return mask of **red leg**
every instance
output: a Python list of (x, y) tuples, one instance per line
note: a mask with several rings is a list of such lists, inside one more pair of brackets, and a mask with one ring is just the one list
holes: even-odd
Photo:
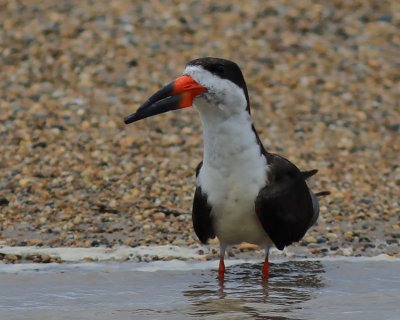
[(218, 273), (220, 278), (224, 278), (225, 270), (224, 257), (222, 256), (220, 257), (219, 266)]
[(269, 264), (268, 253), (265, 258), (265, 260), (262, 270), (262, 276), (264, 280), (267, 280), (269, 275)]

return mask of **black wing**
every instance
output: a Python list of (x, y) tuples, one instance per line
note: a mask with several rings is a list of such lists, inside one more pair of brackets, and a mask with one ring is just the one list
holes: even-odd
[(269, 184), (259, 191), (255, 204), (255, 211), (264, 229), (279, 250), (292, 243), (298, 241), (303, 237), (307, 230), (318, 217), (318, 212), (314, 212), (312, 195), (305, 181), (305, 179), (314, 174), (314, 171), (306, 172), (302, 173), (296, 166), (286, 159), (277, 155), (267, 153), (266, 155), (270, 169), (268, 173)]
[[(207, 201), (207, 194), (203, 193), (201, 188), (199, 185), (196, 189), (194, 197), (192, 213), (192, 217), (194, 229), (196, 234), (202, 243), (206, 244), (209, 238), (215, 238), (215, 233), (213, 227), (213, 223), (211, 213), (211, 207)], [(202, 165), (201, 161), (196, 170), (196, 178), (200, 171)]]

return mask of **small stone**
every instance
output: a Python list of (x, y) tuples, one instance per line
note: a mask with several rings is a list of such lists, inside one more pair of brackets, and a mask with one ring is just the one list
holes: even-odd
[(379, 61), (375, 60), (369, 60), (368, 63), (370, 67), (374, 68), (378, 68), (380, 65)]
[(334, 233), (327, 233), (326, 236), (328, 239), (332, 239), (337, 238), (337, 235)]
[(164, 221), (162, 220), (164, 220), (166, 215), (164, 214), (166, 213), (160, 212), (156, 212), (158, 213), (154, 213), (152, 217), (154, 218), (152, 219), (158, 220)]
[(23, 188), (28, 187), (26, 186), (31, 185), (33, 184), (33, 180), (28, 178), (24, 178), (19, 180), (19, 185)]
[(324, 89), (330, 91), (336, 87), (336, 84), (332, 82), (326, 82), (324, 86)]
[(28, 242), (27, 242), (29, 246), (39, 246), (43, 244), (43, 240), (39, 239), (30, 239), (32, 240), (28, 240)]
[(60, 220), (65, 221), (71, 220), (73, 216), (71, 215), (73, 214), (64, 213), (66, 214), (62, 214), (60, 217)]
[(146, 224), (142, 226), (142, 230), (145, 231), (147, 231), (151, 229), (152, 228), (150, 224)]
[(169, 135), (163, 135), (162, 137), (162, 141), (165, 146), (171, 146), (176, 145), (183, 140), (182, 139), (180, 136), (173, 134)]
[(328, 240), (325, 236), (321, 236), (323, 237), (319, 237), (317, 240), (317, 243), (320, 244), (324, 243)]
[(124, 245), (128, 246), (133, 247), (137, 246), (137, 242), (136, 239), (132, 238), (128, 238), (124, 241)]
[(259, 246), (254, 244), (247, 243), (245, 242), (246, 243), (241, 243), (239, 246), (240, 251), (251, 251), (259, 249)]
[(5, 206), (9, 204), (9, 200), (4, 197), (0, 197), (0, 206)]
[(311, 236), (306, 236), (304, 239), (307, 244), (312, 244), (317, 243), (317, 239), (315, 237)]
[(349, 248), (346, 248), (342, 250), (343, 255), (347, 256), (351, 256), (353, 251)]
[(42, 255), (41, 258), (41, 262), (44, 263), (50, 263), (52, 258), (51, 257), (50, 255)]
[(219, 241), (217, 237), (216, 237), (212, 239), (209, 239), (209, 243), (213, 245), (219, 244)]
[(83, 220), (81, 215), (76, 216), (73, 220), (74, 224), (78, 224), (82, 222)]
[(348, 231), (344, 233), (344, 236), (347, 241), (353, 241), (354, 238), (353, 233), (352, 231)]
[(12, 263), (16, 263), (15, 262), (21, 259), (21, 257), (16, 255), (11, 254), (6, 256), (6, 260)]
[(186, 241), (178, 238), (176, 239), (172, 242), (173, 245), (180, 246), (184, 246), (186, 245)]
[(48, 220), (48, 218), (44, 216), (43, 216), (39, 218), (39, 222), (42, 224), (45, 224)]

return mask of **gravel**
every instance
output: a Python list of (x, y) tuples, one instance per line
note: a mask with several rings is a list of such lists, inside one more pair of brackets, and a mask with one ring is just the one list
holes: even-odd
[[(383, 253), (400, 257), (400, 1), (286, 1), (274, 0), (262, 2), (218, 1), (69, 1), (9, 0), (0, 5), (0, 245), (68, 246), (87, 247), (127, 245), (132, 246), (161, 244), (192, 245), (198, 243), (191, 224), (191, 203), (194, 190), (194, 171), (202, 156), (201, 124), (196, 111), (192, 109), (161, 115), (126, 127), (122, 118), (134, 111), (156, 90), (181, 74), (187, 61), (202, 56), (214, 56), (235, 60), (243, 70), (249, 89), (255, 124), (263, 142), (269, 150), (283, 155), (305, 170), (317, 168), (320, 173), (309, 182), (315, 191), (329, 190), (331, 195), (321, 200), (321, 214), (318, 222), (296, 246), (306, 248), (309, 256), (340, 255), (371, 256)], [(52, 262), (48, 257), (30, 257), (34, 261)], [(238, 246), (232, 252), (258, 249)]]

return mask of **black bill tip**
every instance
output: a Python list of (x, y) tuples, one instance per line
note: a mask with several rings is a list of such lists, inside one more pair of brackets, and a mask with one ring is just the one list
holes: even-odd
[(131, 114), (124, 119), (125, 124), (129, 124), (146, 118), (155, 115), (178, 109), (180, 103), (182, 99), (182, 94), (175, 94), (177, 95), (170, 96), (159, 101), (154, 102), (151, 100), (148, 101), (139, 108), (136, 113)]
[(132, 114), (124, 118), (124, 122), (125, 124), (129, 124), (134, 122), (138, 120), (139, 120), (136, 113)]

